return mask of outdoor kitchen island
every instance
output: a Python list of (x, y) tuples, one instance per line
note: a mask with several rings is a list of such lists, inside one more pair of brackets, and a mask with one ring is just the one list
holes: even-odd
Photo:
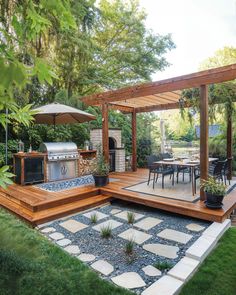
[(14, 161), (13, 161), (15, 177), (15, 182), (22, 185), (62, 180), (71, 179), (81, 176), (91, 174), (93, 169), (94, 163), (96, 159), (96, 150), (78, 150), (76, 144), (71, 142), (63, 142), (55, 143), (52, 142), (48, 143), (42, 143), (39, 148), (40, 152), (35, 151), (26, 153), (20, 152), (13, 155)]

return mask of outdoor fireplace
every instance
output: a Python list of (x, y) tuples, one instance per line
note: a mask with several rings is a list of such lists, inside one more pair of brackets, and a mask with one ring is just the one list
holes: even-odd
[[(109, 157), (110, 171), (123, 172), (125, 171), (125, 150), (122, 146), (121, 134), (121, 130), (119, 129), (111, 128), (113, 129), (109, 129)], [(95, 148), (97, 146), (102, 143), (102, 129), (94, 129), (90, 131), (90, 140)]]

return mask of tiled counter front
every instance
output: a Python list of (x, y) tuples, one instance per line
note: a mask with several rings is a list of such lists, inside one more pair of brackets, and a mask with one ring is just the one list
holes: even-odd
[(78, 168), (79, 172), (79, 176), (91, 174), (93, 170), (93, 168), (95, 164), (96, 158), (96, 154), (97, 154), (96, 150), (88, 150), (90, 151), (79, 150)]

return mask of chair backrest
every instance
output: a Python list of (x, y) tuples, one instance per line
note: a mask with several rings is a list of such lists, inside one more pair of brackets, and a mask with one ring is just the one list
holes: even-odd
[(160, 160), (161, 159), (157, 156), (155, 155), (151, 155), (146, 157), (147, 159), (147, 165), (149, 169), (153, 164), (155, 162)]
[(218, 161), (215, 166), (214, 168), (213, 175), (214, 176), (218, 176), (218, 177), (222, 175), (222, 171), (224, 167), (225, 163), (225, 161)]
[(161, 159), (173, 158), (171, 157), (173, 156), (169, 153), (161, 153), (160, 155)]

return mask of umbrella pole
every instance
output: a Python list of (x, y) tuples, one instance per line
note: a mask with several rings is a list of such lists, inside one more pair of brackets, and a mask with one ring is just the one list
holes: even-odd
[(6, 117), (6, 121), (5, 136), (5, 163), (7, 166), (8, 162), (8, 108), (6, 108), (6, 114), (5, 112)]

